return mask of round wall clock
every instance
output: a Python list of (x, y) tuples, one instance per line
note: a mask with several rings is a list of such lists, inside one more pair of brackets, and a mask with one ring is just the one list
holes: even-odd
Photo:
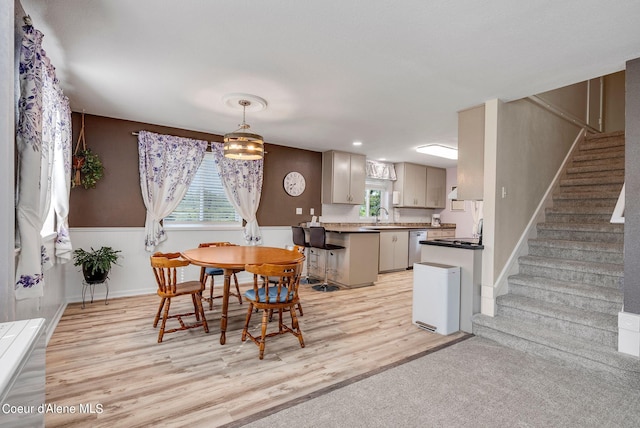
[(306, 184), (303, 175), (298, 172), (292, 171), (294, 172), (290, 172), (285, 176), (283, 185), (285, 190), (289, 195), (294, 196), (299, 196), (304, 192)]

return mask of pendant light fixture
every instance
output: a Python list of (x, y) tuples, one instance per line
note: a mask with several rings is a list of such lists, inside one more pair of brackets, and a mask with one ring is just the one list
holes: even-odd
[[(224, 147), (223, 151), (225, 157), (233, 159), (254, 160), (262, 159), (264, 155), (264, 142), (263, 137), (258, 134), (253, 133), (249, 131), (250, 127), (245, 120), (246, 109), (252, 105), (252, 102), (245, 97), (236, 101), (243, 108), (243, 119), (238, 129), (230, 133), (224, 135)], [(265, 101), (264, 106), (267, 106)]]

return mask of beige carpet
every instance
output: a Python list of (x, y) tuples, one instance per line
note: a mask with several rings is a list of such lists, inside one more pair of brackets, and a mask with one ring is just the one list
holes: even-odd
[(608, 379), (581, 369), (561, 365), (504, 347), (487, 339), (473, 337), (451, 346), (371, 376), (330, 391), (325, 394), (291, 406), (258, 420), (248, 418), (227, 426), (266, 427), (524, 427), (640, 427), (640, 392), (617, 385)]

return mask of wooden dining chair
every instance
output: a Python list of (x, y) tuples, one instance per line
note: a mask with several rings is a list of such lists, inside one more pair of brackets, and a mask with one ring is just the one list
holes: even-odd
[[(200, 281), (177, 282), (177, 268), (187, 266), (191, 263), (190, 262), (180, 258), (180, 253), (156, 253), (151, 256), (150, 260), (157, 283), (158, 287), (157, 294), (162, 298), (152, 326), (156, 328), (162, 312), (162, 321), (158, 336), (158, 343), (162, 342), (164, 334), (198, 327), (202, 326), (205, 332), (208, 333), (208, 327), (201, 301), (201, 293), (204, 287)], [(190, 294), (195, 312), (175, 314), (170, 315), (171, 298)], [(166, 321), (171, 318), (176, 318), (181, 326), (177, 328), (166, 330)], [(182, 317), (195, 316), (197, 322), (190, 324), (185, 324)]]
[[(302, 348), (305, 346), (296, 313), (295, 307), (299, 302), (298, 290), (303, 263), (303, 261), (291, 264), (276, 264), (246, 265), (244, 270), (254, 274), (253, 287), (245, 292), (245, 297), (249, 304), (245, 323), (241, 338), (244, 342), (248, 336), (259, 348), (259, 358), (263, 360), (265, 347), (265, 338), (289, 332), (297, 337)], [(260, 336), (256, 337), (249, 332), (249, 324), (254, 309), (263, 310)], [(267, 333), (269, 315), (271, 311), (278, 312), (278, 331)], [(286, 309), (290, 312), (291, 326), (286, 325), (283, 321), (283, 313)], [(263, 278), (275, 277), (279, 279), (277, 284), (264, 283)]]
[[(224, 270), (219, 268), (207, 267), (202, 267), (201, 277), (203, 278), (203, 282), (205, 289), (202, 296), (202, 300), (209, 303), (209, 309), (213, 310), (213, 300), (224, 297), (221, 295), (214, 296), (214, 277), (224, 275)], [(209, 247), (236, 246), (229, 242), (211, 242), (209, 243), (200, 243), (198, 248)], [(233, 273), (233, 279), (235, 283), (236, 292), (234, 293), (230, 290), (229, 294), (238, 298), (239, 303), (242, 304), (242, 297), (239, 288), (238, 280), (235, 273)], [(207, 281), (210, 277), (211, 281), (208, 298), (206, 295), (206, 291)]]
[[(287, 246), (287, 249), (291, 249), (305, 255), (305, 247), (303, 246), (298, 245), (295, 245), (291, 246)], [(280, 278), (275, 277), (271, 277), (267, 279), (272, 285), (276, 285), (278, 283), (279, 279)], [(300, 302), (298, 302), (296, 306), (297, 309), (300, 315), (301, 316), (305, 315), (303, 313), (302, 307)], [(270, 311), (269, 317), (269, 321), (273, 320), (272, 319), (272, 315), (273, 311)], [(285, 312), (288, 309), (284, 309)], [(301, 282), (302, 284), (302, 279)]]

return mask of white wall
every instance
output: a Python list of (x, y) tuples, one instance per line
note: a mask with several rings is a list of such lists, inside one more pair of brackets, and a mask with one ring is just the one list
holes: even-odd
[[(150, 253), (144, 250), (144, 228), (140, 228), (71, 228), (70, 233), (73, 247), (88, 250), (92, 247), (96, 249), (102, 246), (108, 246), (122, 251), (118, 266), (114, 266), (109, 276), (109, 298), (155, 293), (157, 288), (149, 262)], [(166, 252), (178, 252), (197, 247), (200, 242), (227, 241), (243, 245), (243, 233), (241, 228), (203, 230), (199, 229), (186, 230), (166, 229), (168, 238), (157, 247), (155, 251)], [(82, 274), (79, 268), (70, 263), (64, 266), (66, 282), (65, 296), (68, 302), (82, 302)], [(262, 227), (264, 246), (283, 248), (287, 245), (293, 245), (291, 227)], [(193, 265), (182, 269), (183, 280), (198, 280), (200, 269)], [(100, 305), (105, 296), (104, 287), (96, 286), (95, 297)], [(241, 282), (249, 282), (252, 276), (241, 272), (238, 276)]]
[[(473, 212), (477, 203), (476, 201), (464, 201), (464, 211), (451, 211), (451, 201), (447, 198), (447, 207), (443, 210), (441, 210), (441, 223), (452, 223), (456, 224), (456, 237), (472, 237), (474, 221), (473, 218)], [(453, 187), (457, 186), (457, 167), (447, 168), (446, 182), (447, 188), (447, 194), (451, 191)]]

